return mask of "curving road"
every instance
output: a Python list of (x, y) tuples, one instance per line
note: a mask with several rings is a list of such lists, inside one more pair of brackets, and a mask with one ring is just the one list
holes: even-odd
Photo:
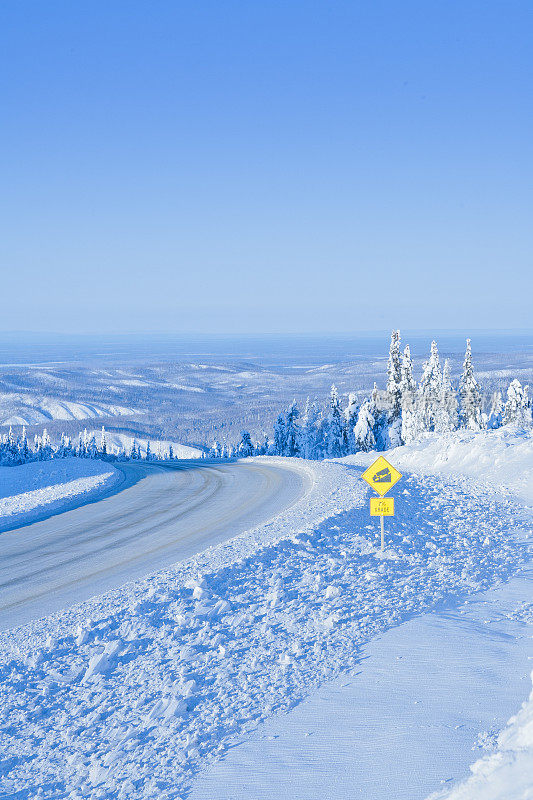
[(101, 500), (0, 535), (0, 629), (7, 629), (54, 612), (182, 560), (271, 518), (301, 498), (308, 488), (308, 479), (305, 473), (289, 462), (285, 465), (241, 461), (229, 464), (186, 462), (170, 465), (120, 464), (125, 478), (122, 491)]

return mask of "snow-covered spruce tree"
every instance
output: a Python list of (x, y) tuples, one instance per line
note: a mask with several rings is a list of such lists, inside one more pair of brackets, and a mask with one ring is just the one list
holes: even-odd
[(269, 452), (269, 440), (267, 435), (265, 434), (261, 442), (258, 441), (255, 446), (255, 455), (267, 455)]
[(30, 460), (31, 456), (30, 451), (28, 444), (26, 430), (25, 426), (23, 426), (21, 435), (19, 443), (19, 449), (20, 463), (25, 463)]
[(348, 404), (344, 412), (345, 424), (347, 435), (347, 444), (348, 452), (352, 453), (356, 451), (355, 440), (353, 431), (357, 421), (360, 405), (357, 401), (357, 397), (355, 393), (350, 393), (348, 399)]
[[(171, 442), (169, 445), (168, 458), (170, 461), (174, 460), (174, 452), (173, 447)], [(219, 447), (220, 449), (220, 444)]]
[(94, 459), (98, 458), (99, 454), (98, 452), (98, 448), (95, 435), (93, 434), (89, 437), (88, 446), (88, 452), (89, 458)]
[(389, 420), (391, 422), (400, 417), (401, 411), (401, 390), (402, 366), (400, 352), (400, 330), (392, 330), (387, 372), (387, 385), (386, 387), (391, 407), (391, 412)]
[(129, 455), (130, 460), (138, 460), (140, 456), (138, 449), (138, 446), (135, 438), (133, 438)]
[(353, 430), (356, 450), (369, 451), (374, 449), (376, 444), (374, 433), (375, 419), (372, 413), (372, 401), (365, 400), (360, 407), (356, 424)]
[(82, 458), (84, 454), (83, 450), (84, 450), (82, 434), (80, 430), (78, 437), (78, 442), (76, 446), (75, 453), (75, 454), (78, 458)]
[(145, 459), (148, 461), (151, 461), (152, 459), (151, 444), (149, 440), (148, 439), (147, 443)]
[(515, 379), (510, 383), (507, 392), (507, 400), (505, 404), (503, 424), (507, 425), (512, 424), (521, 428), (530, 428), (532, 423), (531, 410), (528, 397), (528, 387), (522, 387), (521, 382)]
[(345, 419), (341, 409), (338, 392), (334, 384), (332, 385), (328, 407), (323, 423), (324, 441), (324, 455), (327, 457), (341, 457), (347, 454), (348, 450), (348, 440)]
[(419, 385), (418, 408), (418, 418), (422, 430), (431, 432), (435, 430), (438, 417), (440, 413), (440, 407), (442, 395), (442, 374), (440, 366), (437, 343), (432, 340), (429, 359), (424, 363), (421, 381)]
[(7, 457), (8, 462), (15, 464), (18, 462), (18, 447), (17, 440), (15, 436), (11, 426), (10, 426), (8, 434), (6, 443), (5, 450)]
[(50, 438), (46, 428), (43, 431), (41, 439), (41, 460), (49, 460), (53, 455), (53, 450)]
[(103, 426), (102, 425), (101, 434), (100, 447), (99, 449), (100, 455), (106, 456), (107, 454), (107, 444), (105, 427)]
[(247, 431), (242, 431), (241, 440), (238, 446), (238, 453), (239, 457), (248, 457), (254, 455), (254, 447), (252, 443), (250, 433)]
[(504, 405), (502, 399), (502, 395), (500, 391), (495, 391), (492, 396), (491, 401), (491, 405), (487, 425), (488, 428), (493, 430), (501, 427), (503, 423)]
[(437, 412), (435, 427), (436, 432), (442, 433), (456, 430), (458, 426), (458, 404), (456, 394), (453, 388), (451, 380), (449, 359), (445, 359), (442, 377), (441, 396)]
[(286, 443), (286, 432), (285, 419), (283, 414), (279, 414), (274, 427), (274, 454), (282, 456), (285, 455)]
[(409, 344), (404, 349), (402, 360), (401, 369), (401, 384), (400, 382), (402, 415), (401, 436), (403, 443), (410, 444), (416, 440), (420, 432), (418, 423), (417, 400), (417, 386), (413, 374), (413, 366)]
[(460, 423), (461, 427), (471, 430), (480, 430), (482, 426), (481, 401), (481, 397), (478, 384), (474, 376), (471, 347), (471, 340), (467, 338), (467, 343), (463, 367), (463, 372), (461, 377), (459, 391), (461, 403), (460, 414)]
[(319, 434), (318, 428), (320, 415), (318, 407), (316, 403), (311, 403), (308, 396), (303, 415), (300, 436), (300, 456), (307, 459), (315, 459), (319, 458), (318, 446)]
[(286, 413), (285, 422), (285, 446), (283, 455), (291, 457), (295, 457), (300, 455), (300, 429), (297, 423), (299, 416), (299, 410), (295, 400), (294, 400)]
[(67, 436), (63, 433), (61, 433), (60, 442), (58, 447), (54, 455), (57, 458), (65, 458), (73, 454), (70, 437)]
[(217, 440), (215, 440), (212, 445), (208, 454), (210, 458), (214, 458), (216, 459), (221, 458), (222, 450), (221, 443)]

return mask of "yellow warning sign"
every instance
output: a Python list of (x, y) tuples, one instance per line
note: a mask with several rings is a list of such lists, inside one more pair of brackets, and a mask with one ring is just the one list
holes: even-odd
[(370, 498), (370, 514), (373, 516), (394, 516), (394, 498), (380, 498)]
[(381, 455), (363, 474), (362, 477), (377, 493), (383, 496), (400, 480), (402, 474), (397, 470)]

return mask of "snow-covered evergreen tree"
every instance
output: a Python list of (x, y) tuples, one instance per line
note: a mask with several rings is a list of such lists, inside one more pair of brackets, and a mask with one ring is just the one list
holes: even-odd
[(325, 416), (323, 427), (324, 435), (325, 455), (328, 457), (341, 457), (347, 454), (348, 450), (348, 439), (344, 415), (342, 413), (337, 388), (332, 384), (327, 415)]
[(98, 448), (95, 435), (92, 433), (88, 441), (87, 451), (89, 458), (94, 459), (98, 458), (99, 453), (98, 452)]
[(238, 447), (238, 453), (240, 457), (248, 457), (254, 455), (254, 448), (251, 439), (250, 433), (247, 431), (242, 431), (241, 440)]
[(440, 407), (442, 396), (442, 376), (438, 351), (437, 343), (432, 340), (429, 359), (424, 363), (422, 377), (419, 385), (419, 389), (417, 413), (420, 426), (423, 431), (434, 431), (440, 414)]
[(347, 437), (347, 448), (349, 453), (354, 453), (356, 450), (355, 440), (353, 431), (357, 421), (360, 405), (357, 400), (357, 397), (355, 393), (349, 393), (348, 404), (344, 412), (346, 433)]
[(376, 444), (374, 432), (375, 418), (371, 410), (373, 406), (372, 401), (366, 400), (360, 407), (356, 424), (354, 428), (354, 437), (357, 450), (368, 451), (374, 449)]
[(317, 459), (321, 456), (320, 447), (320, 432), (319, 428), (320, 420), (320, 414), (318, 406), (315, 402), (311, 403), (308, 397), (307, 399), (302, 421), (300, 443), (301, 457), (308, 459)]
[(390, 348), (388, 361), (387, 374), (387, 391), (391, 408), (391, 412), (388, 419), (390, 423), (399, 418), (401, 413), (401, 393), (402, 371), (402, 363), (400, 353), (400, 330), (393, 330), (391, 336)]
[(528, 394), (528, 387), (522, 387), (521, 382), (515, 379), (510, 383), (507, 392), (507, 400), (505, 404), (504, 417), (504, 425), (512, 424), (522, 428), (530, 428), (532, 420)]
[(286, 414), (285, 421), (285, 445), (283, 455), (290, 457), (297, 457), (300, 453), (300, 430), (296, 420), (299, 418), (299, 410), (295, 401), (293, 401)]
[(280, 414), (277, 419), (274, 429), (274, 455), (285, 455), (286, 445), (286, 428), (284, 415)]
[(83, 434), (83, 444), (82, 457), (84, 457), (89, 458), (90, 456), (90, 448), (89, 450), (90, 440), (89, 435), (87, 430), (85, 427)]
[(105, 428), (103, 425), (101, 431), (100, 450), (100, 454), (104, 456), (107, 455), (107, 444)]
[(420, 431), (420, 427), (418, 422), (417, 397), (417, 386), (413, 374), (413, 366), (409, 344), (404, 349), (402, 360), (401, 369), (401, 381), (400, 385), (402, 414), (401, 437), (403, 443), (409, 444), (415, 441), (418, 437)]
[(497, 429), (501, 427), (503, 423), (504, 407), (501, 391), (495, 391), (492, 396), (491, 401), (491, 405), (488, 418), (487, 427), (490, 429)]
[[(170, 443), (169, 446), (168, 458), (170, 461), (174, 460), (174, 452), (172, 443)], [(217, 443), (218, 445), (219, 451), (220, 453), (220, 445), (221, 444)]]
[(456, 394), (453, 388), (451, 380), (449, 359), (445, 359), (442, 377), (441, 396), (436, 418), (435, 427), (436, 431), (442, 433), (456, 430), (458, 426), (458, 404)]
[(461, 426), (470, 430), (479, 430), (482, 426), (481, 403), (481, 397), (478, 384), (474, 375), (471, 347), (471, 340), (467, 338), (467, 343), (463, 367), (463, 371), (460, 382), (459, 392), (461, 401), (460, 418), (460, 422)]
[(153, 460), (152, 459), (151, 444), (149, 440), (148, 439), (146, 449), (146, 453), (145, 457), (147, 461)]
[(21, 435), (20, 440), (19, 447), (20, 463), (26, 463), (30, 458), (30, 453), (27, 439), (26, 428), (27, 427), (23, 426)]
[(59, 446), (55, 453), (55, 457), (65, 458), (73, 454), (71, 442), (70, 438), (63, 433), (61, 433), (60, 442)]
[(209, 451), (209, 457), (212, 458), (217, 459), (221, 457), (222, 449), (220, 442), (217, 440), (215, 440), (212, 445)]

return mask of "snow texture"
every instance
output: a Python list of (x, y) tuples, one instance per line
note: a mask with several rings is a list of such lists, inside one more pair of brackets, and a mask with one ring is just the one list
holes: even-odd
[[(362, 646), (377, 634), (453, 596), (464, 596), (507, 579), (525, 563), (527, 552), (515, 542), (517, 525), (527, 534), (531, 521), (514, 499), (468, 477), (407, 474), (393, 493), (401, 493), (401, 510), (388, 524), (386, 553), (380, 553), (378, 527), (368, 519), (367, 490), (360, 478), (362, 470), (350, 457), (340, 462), (298, 462), (313, 475), (314, 486), (302, 500), (269, 524), (243, 534), (173, 568), (62, 613), (0, 635), (0, 712), (4, 781), (6, 796), (33, 796), (61, 798), (179, 798), (189, 790), (196, 775), (267, 718), (290, 709), (325, 682), (355, 667)], [(423, 470), (423, 447), (402, 455)]]

